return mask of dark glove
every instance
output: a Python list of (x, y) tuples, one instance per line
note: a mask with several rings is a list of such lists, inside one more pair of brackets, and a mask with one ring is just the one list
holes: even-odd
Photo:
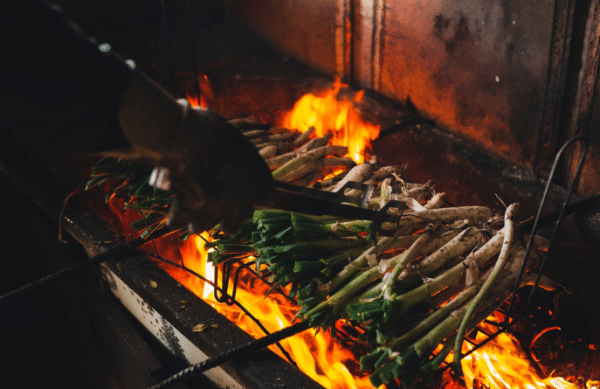
[(273, 180), (269, 169), (253, 145), (248, 142), (239, 131), (219, 115), (209, 110), (192, 108), (178, 103), (156, 84), (137, 72), (123, 94), (119, 110), (119, 119), (124, 132), (133, 148), (110, 154), (124, 158), (138, 160), (160, 167), (163, 174), (161, 187), (179, 192), (170, 210), (168, 225), (174, 229), (188, 225), (192, 232), (201, 232), (220, 224), (224, 232), (234, 233), (242, 222), (252, 215), (253, 204), (268, 204), (274, 190)]

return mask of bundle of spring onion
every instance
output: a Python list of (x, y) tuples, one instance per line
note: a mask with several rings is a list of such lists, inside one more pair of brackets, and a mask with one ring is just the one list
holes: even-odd
[[(224, 237), (216, 227), (211, 233), (215, 241), (207, 244), (212, 249), (208, 259), (216, 266), (228, 261), (252, 256), (256, 258), (256, 271), (272, 283), (273, 288), (290, 286), (289, 293), (301, 307), (297, 317), (316, 327), (335, 330), (334, 323), (342, 317), (365, 329), (363, 336), (372, 351), (361, 357), (361, 368), (371, 371), (370, 379), (375, 386), (400, 379), (405, 388), (410, 388), (437, 369), (453, 348), (458, 357), (466, 332), (488, 316), (505, 298), (516, 280), (523, 258), (523, 246), (515, 231), (516, 203), (507, 207), (504, 218), (494, 215), (490, 208), (478, 206), (444, 207), (443, 193), (435, 193), (431, 185), (410, 183), (402, 178), (403, 168), (395, 166), (376, 167), (376, 160), (358, 165), (343, 156), (347, 153), (346, 147), (326, 145), (330, 137), (309, 140), (307, 133), (301, 135), (285, 129), (260, 127), (256, 123), (242, 119), (235, 123), (249, 140), (255, 144), (271, 168), (275, 179), (337, 192), (347, 181), (361, 182), (378, 188), (369, 200), (370, 208), (378, 211), (391, 199), (405, 201), (407, 207), (392, 237), (375, 237), (370, 221), (341, 219), (328, 216), (319, 217), (274, 210), (256, 211), (252, 219), (245, 222), (234, 237)], [(174, 194), (152, 192), (150, 197), (142, 197), (143, 186), (129, 174), (134, 168), (115, 160), (98, 162), (88, 187), (111, 179), (113, 185), (107, 196), (117, 194), (130, 196), (127, 207), (138, 209), (155, 218), (144, 222), (146, 237), (164, 223), (166, 207)], [(346, 196), (360, 195), (356, 190), (346, 190)], [(333, 177), (323, 181), (332, 172)]]
[[(140, 232), (140, 238), (146, 239), (167, 229), (166, 224), (169, 206), (176, 192), (157, 189), (149, 185), (149, 179), (152, 169), (146, 166), (109, 157), (100, 160), (92, 167), (91, 176), (85, 187), (86, 190), (107, 185), (105, 197), (106, 203), (113, 197), (124, 199), (124, 208), (139, 211), (141, 218), (131, 223), (131, 227), (136, 231)], [(180, 230), (180, 238), (184, 240), (189, 236), (190, 232), (185, 228)]]
[[(514, 213), (518, 205), (513, 204), (506, 211), (504, 226), (500, 228), (501, 221), (486, 207), (433, 208), (439, 203), (440, 195), (434, 195), (422, 210), (407, 212), (395, 236), (379, 238), (376, 242), (368, 239), (369, 222), (360, 220), (341, 220), (330, 217), (317, 217), (278, 211), (257, 211), (235, 237), (218, 239), (207, 245), (215, 249), (208, 258), (216, 265), (235, 258), (255, 256), (257, 271), (276, 287), (291, 284), (290, 295), (302, 307), (297, 316), (315, 326), (335, 330), (334, 321), (344, 318), (365, 328), (364, 338), (374, 351), (361, 358), (361, 368), (372, 371), (371, 380), (376, 387), (400, 378), (407, 389), (437, 368), (456, 344), (461, 345), (466, 331), (487, 317), (513, 286), (522, 262), (523, 248), (514, 231)], [(443, 351), (433, 355), (441, 344)], [(460, 328), (459, 336), (452, 335)], [(474, 313), (480, 314), (472, 321)]]
[[(314, 184), (333, 172), (337, 174), (335, 179), (328, 180), (330, 186), (342, 178), (356, 162), (348, 158), (342, 158), (348, 151), (347, 147), (327, 145), (331, 136), (310, 139), (312, 130), (301, 133), (284, 128), (272, 126), (246, 119), (234, 119), (229, 122), (237, 127), (256, 148), (272, 169), (280, 168), (272, 173), (277, 180), (304, 185)], [(153, 168), (147, 166), (108, 157), (98, 161), (92, 169), (90, 180), (86, 184), (86, 190), (96, 187), (107, 186), (105, 199), (107, 202), (113, 197), (125, 199), (125, 209), (133, 209), (139, 212), (142, 218), (131, 225), (135, 230), (141, 233), (140, 238), (145, 239), (165, 231), (169, 207), (176, 193), (153, 188), (147, 183)], [(185, 228), (180, 230), (180, 237), (186, 240), (190, 232)]]

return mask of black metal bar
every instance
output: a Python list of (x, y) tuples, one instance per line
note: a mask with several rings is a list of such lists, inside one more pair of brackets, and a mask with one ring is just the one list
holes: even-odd
[(170, 40), (170, 36), (168, 30), (168, 25), (165, 5), (164, 0), (160, 0), (162, 13), (163, 25), (166, 43), (168, 53), (169, 63), (169, 69), (171, 78), (172, 88), (172, 93), (175, 98), (177, 97), (177, 86), (175, 74)]
[(222, 267), (222, 271), (220, 291), (220, 296), (217, 292), (217, 287), (213, 292), (214, 297), (217, 302), (221, 303), (225, 303), (228, 305), (233, 305), (233, 301), (229, 297), (227, 293), (230, 275), (230, 266), (231, 261), (227, 261), (220, 265), (214, 266), (214, 281), (215, 285), (218, 285), (219, 275), (219, 267)]
[(476, 351), (487, 344), (488, 343), (502, 333), (507, 331), (510, 327), (512, 324), (506, 327), (503, 327), (476, 345), (470, 350), (462, 355), (461, 358), (464, 358)]
[(4, 294), (0, 296), (0, 305), (4, 304), (13, 299), (18, 298), (43, 289), (49, 286), (55, 282), (66, 278), (78, 272), (111, 259), (121, 259), (130, 257), (134, 255), (145, 255), (146, 253), (140, 250), (136, 250), (130, 247), (124, 245), (113, 250), (109, 250), (98, 255), (88, 258), (70, 266), (64, 268), (54, 273)]
[(238, 263), (241, 265), (236, 268), (235, 274), (234, 272), (233, 288), (231, 293), (230, 296), (231, 299), (235, 299), (236, 295), (239, 278), (240, 273), (242, 269), (247, 269), (251, 266), (253, 262), (247, 263), (249, 264), (244, 264), (238, 261)]
[(199, 78), (197, 61), (195, 49), (195, 41), (192, 26), (190, 15), (190, 11), (189, 4), (188, 0), (185, 0), (185, 6), (186, 22), (187, 22), (190, 39), (191, 48), (193, 65), (194, 81), (198, 103), (200, 106), (201, 93), (199, 85)]

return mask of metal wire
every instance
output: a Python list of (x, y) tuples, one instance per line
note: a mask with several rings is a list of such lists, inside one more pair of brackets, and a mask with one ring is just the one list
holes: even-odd
[(195, 41), (191, 21), (189, 4), (188, 0), (185, 0), (185, 4), (186, 10), (185, 9), (186, 19), (190, 40), (193, 66), (194, 80), (195, 87), (198, 104), (200, 104), (201, 94), (199, 83), (199, 78), (195, 47)]
[[(227, 304), (228, 305), (232, 305), (236, 295), (240, 272), (244, 269), (250, 269), (248, 268), (256, 262), (249, 262), (244, 264), (239, 261), (235, 261), (241, 265), (237, 267), (235, 271), (232, 284), (233, 284), (233, 288), (231, 294), (228, 294), (229, 285), (229, 281), (231, 278), (231, 271), (232, 265), (234, 261), (227, 261), (222, 264), (223, 270), (222, 268), (221, 294), (219, 297), (216, 292), (213, 293), (215, 298), (218, 302)], [(217, 283), (219, 271), (219, 266), (215, 266), (215, 283)]]
[[(279, 288), (273, 288), (274, 284), (269, 282), (258, 273), (252, 269), (252, 265), (257, 263), (254, 261), (244, 263), (239, 259), (232, 259), (215, 267), (215, 272), (214, 283), (217, 284), (218, 274), (223, 273), (222, 277), (220, 291), (219, 290), (220, 296), (215, 295), (215, 299), (219, 302), (222, 302), (231, 305), (232, 304), (227, 302), (235, 298), (237, 291), (239, 277), (241, 270), (245, 270), (252, 274), (256, 278), (268, 286), (274, 291), (291, 302), (295, 303), (294, 299), (289, 296)], [(239, 265), (236, 269), (232, 286), (232, 292), (228, 295), (230, 275), (230, 270), (231, 266), (227, 264), (234, 264), (234, 263)], [(223, 269), (219, 271), (219, 266), (223, 266)], [(227, 284), (227, 287), (222, 286)]]
[(534, 239), (538, 229), (539, 220), (541, 219), (544, 207), (546, 203), (550, 188), (559, 163), (566, 149), (577, 142), (583, 142), (583, 147), (573, 179), (569, 187), (567, 194), (557, 218), (551, 237), (533, 288), (529, 297), (522, 311), (526, 311), (533, 295), (535, 292), (544, 269), (547, 258), (565, 213), (565, 210), (575, 189), (587, 152), (587, 138), (581, 137), (577, 137), (568, 141), (561, 147), (554, 160), (551, 171), (548, 177), (542, 198), (530, 233), (530, 237), (526, 245), (523, 264), (521, 268), (511, 296), (506, 315), (505, 324), (507, 324), (512, 308), (512, 304), (524, 272), (527, 267), (529, 258), (528, 257), (533, 244)]
[[(463, 358), (471, 354), (485, 345), (502, 333), (507, 331), (515, 324), (525, 317), (528, 308), (537, 289), (546, 264), (546, 262), (556, 237), (557, 232), (564, 217), (569, 214), (586, 207), (594, 203), (600, 199), (600, 194), (596, 195), (572, 205), (568, 204), (577, 184), (587, 152), (588, 139), (583, 137), (576, 137), (566, 142), (561, 148), (555, 157), (553, 164), (544, 189), (543, 195), (530, 232), (530, 237), (526, 246), (523, 263), (517, 280), (513, 289), (505, 312), (499, 309), (498, 311), (503, 313), (505, 317), (502, 323), (495, 323), (487, 320), (486, 323), (495, 325), (499, 329), (489, 335), (482, 341), (477, 344), (470, 350), (462, 355)], [(558, 164), (563, 156), (566, 149), (577, 142), (581, 142), (583, 146), (573, 178), (570, 184), (564, 201), (559, 211), (542, 217), (542, 214)], [(525, 303), (520, 309), (521, 313), (518, 317), (512, 317), (513, 309), (516, 304), (515, 299), (522, 278), (528, 263), (528, 256), (531, 250), (536, 233), (540, 226), (550, 223), (552, 220), (555, 224), (548, 246), (541, 263), (535, 282)]]
[(110, 259), (123, 259), (139, 253), (127, 246), (122, 246), (122, 248), (118, 248), (114, 250), (110, 250), (95, 256), (83, 260), (40, 279), (6, 293), (0, 296), (0, 306), (10, 301), (41, 290), (51, 285), (57, 281), (67, 278), (73, 274), (104, 262)]
[(172, 93), (174, 97), (177, 97), (177, 86), (172, 55), (169, 31), (168, 30), (168, 24), (165, 5), (164, 0), (160, 1), (161, 6), (163, 23), (163, 27), (164, 31), (169, 62), (169, 68), (171, 80)]
[[(216, 283), (211, 281), (204, 276), (184, 266), (160, 256), (161, 255), (157, 255), (147, 254), (151, 257), (183, 270), (191, 274), (200, 279), (214, 288), (213, 292), (219, 290), (220, 293), (223, 294), (223, 290)], [(271, 334), (258, 319), (247, 309), (240, 303), (237, 300), (233, 299), (230, 305), (235, 305), (242, 310), (244, 314), (248, 316), (251, 320), (255, 322), (260, 329), (267, 335)], [(298, 366), (286, 350), (282, 347), (280, 343), (275, 344), (286, 358), (290, 364), (297, 368)]]

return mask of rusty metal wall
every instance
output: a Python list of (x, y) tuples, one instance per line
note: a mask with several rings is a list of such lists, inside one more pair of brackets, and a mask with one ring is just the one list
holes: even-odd
[(334, 75), (336, 71), (336, 28), (336, 1), (292, 0), (287, 1), (273, 0), (265, 0), (258, 2), (250, 0), (224, 0), (227, 17), (248, 30), (263, 38), (276, 49), (283, 53), (299, 60), (326, 74)]
[[(578, 58), (581, 62), (581, 69), (577, 74), (577, 79), (573, 80), (572, 97), (572, 109), (566, 117), (567, 127), (563, 138), (582, 137), (588, 137), (588, 145), (586, 157), (581, 173), (578, 189), (578, 193), (585, 196), (589, 196), (600, 192), (600, 75), (599, 71), (600, 65), (600, 0), (592, 0), (582, 6), (583, 10), (578, 27), (580, 31), (582, 47)], [(578, 143), (572, 150), (567, 166), (567, 172), (565, 180), (569, 182), (574, 178), (577, 163), (582, 153), (582, 149)]]
[(557, 24), (557, 13), (566, 13), (570, 0), (553, 0), (542, 2), (524, 2), (516, 0), (460, 0), (456, 1), (428, 0), (347, 0), (325, 1), (295, 0), (285, 1), (265, 0), (258, 3), (247, 0), (225, 0), (227, 17), (262, 37), (277, 49), (331, 76), (336, 75), (361, 87), (372, 89), (401, 102), (410, 99), (423, 115), (436, 121), (438, 125), (470, 139), (480, 146), (523, 167), (533, 168), (539, 153), (546, 155), (554, 138), (560, 95), (552, 92), (561, 89), (564, 48), (560, 43), (569, 33), (568, 27)]
[(388, 0), (385, 9), (380, 85), (374, 87), (384, 94), (403, 100), (410, 98), (417, 108), (441, 125), (477, 141), (481, 145), (523, 166), (532, 166), (538, 141), (535, 129), (539, 128), (547, 80), (554, 6), (552, 2), (537, 2), (470, 0), (453, 1), (425, 0), (414, 1)]

